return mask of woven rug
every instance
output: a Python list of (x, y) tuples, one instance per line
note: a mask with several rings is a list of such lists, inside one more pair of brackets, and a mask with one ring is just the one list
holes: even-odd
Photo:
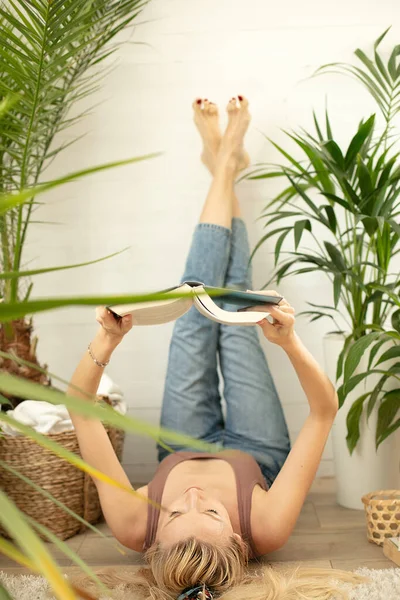
[[(358, 586), (349, 592), (349, 600), (400, 600), (400, 568), (387, 569), (383, 570), (374, 570), (363, 568), (355, 572), (369, 578), (369, 581)], [(43, 578), (31, 575), (9, 575), (0, 572), (0, 582), (8, 589), (14, 600), (48, 600), (53, 597), (49, 594), (49, 589), (46, 582)], [(132, 597), (132, 593), (124, 593), (122, 586), (116, 589), (112, 600), (136, 600)], [(112, 599), (102, 597), (102, 600), (110, 600)]]

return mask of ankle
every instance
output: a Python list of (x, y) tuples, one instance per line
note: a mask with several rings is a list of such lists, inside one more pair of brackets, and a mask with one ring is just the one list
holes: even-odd
[(238, 160), (236, 156), (228, 153), (218, 153), (216, 160), (213, 167), (214, 175), (218, 173), (226, 173), (235, 176), (238, 170)]

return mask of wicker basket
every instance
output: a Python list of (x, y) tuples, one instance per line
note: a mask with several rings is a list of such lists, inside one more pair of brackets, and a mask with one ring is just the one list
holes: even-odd
[[(89, 476), (63, 459), (43, 448), (25, 436), (14, 436), (2, 435), (0, 439), (0, 456), (3, 461), (33, 481), (90, 523), (98, 522), (102, 514), (96, 487)], [(78, 521), (71, 515), (16, 476), (4, 469), (0, 469), (0, 487), (15, 503), (22, 511), (47, 527), (63, 541), (84, 530), (85, 526)], [(79, 454), (79, 448), (75, 431), (49, 435), (49, 438), (75, 454)], [(121, 461), (125, 432), (108, 426), (107, 432), (118, 457)], [(4, 531), (0, 531), (1, 535), (8, 535)]]
[(368, 530), (367, 536), (369, 541), (383, 547), (384, 538), (396, 537), (400, 535), (400, 490), (385, 490), (369, 493), (362, 498), (366, 514)]

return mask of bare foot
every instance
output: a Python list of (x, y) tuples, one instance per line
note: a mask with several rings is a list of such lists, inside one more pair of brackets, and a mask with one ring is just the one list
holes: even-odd
[(251, 116), (248, 109), (249, 104), (247, 99), (242, 96), (238, 96), (238, 101), (236, 98), (232, 98), (227, 107), (228, 117), (229, 121), (228, 128), (230, 124), (232, 119), (238, 118), (237, 115), (240, 110), (242, 118), (246, 115), (247, 124), (245, 128), (240, 149), (240, 155), (238, 159), (238, 172), (242, 171), (248, 167), (250, 163), (250, 158), (247, 152), (244, 147), (243, 141), (244, 135), (246, 132), (251, 119)]
[(203, 144), (203, 149), (201, 159), (210, 172), (214, 173), (215, 164), (222, 136), (220, 130), (218, 109), (215, 104), (206, 100), (198, 99), (193, 103), (194, 115), (194, 120), (197, 127), (202, 138)]
[(251, 118), (248, 108), (248, 100), (242, 96), (238, 96), (239, 102), (236, 98), (232, 98), (227, 107), (228, 115), (228, 125), (220, 143), (217, 160), (230, 165), (237, 171), (242, 170), (248, 166), (249, 162), (249, 157), (243, 146), (244, 135), (247, 131)]

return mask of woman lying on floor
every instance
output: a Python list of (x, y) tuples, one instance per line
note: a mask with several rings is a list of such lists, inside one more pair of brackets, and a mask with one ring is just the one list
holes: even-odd
[[(168, 509), (160, 511), (127, 492), (96, 480), (104, 516), (114, 535), (124, 546), (144, 553), (151, 570), (133, 577), (138, 594), (133, 597), (161, 599), (213, 598), (222, 594), (225, 599), (254, 598), (293, 598), (298, 596), (279, 595), (280, 583), (275, 583), (277, 592), (273, 594), (275, 576), (269, 571), (250, 585), (246, 570), (248, 559), (264, 555), (283, 546), (291, 534), (315, 475), (338, 408), (338, 400), (334, 387), (294, 331), (294, 310), (284, 298), (278, 306), (269, 308), (273, 323), (264, 318), (259, 324), (265, 337), (284, 351), (295, 369), (310, 406), (310, 412), (292, 449), (281, 405), (255, 327), (227, 326), (210, 321), (193, 308), (176, 322), (171, 342), (162, 411), (161, 426), (216, 445), (215, 454), (193, 452), (188, 447), (172, 446), (173, 454), (159, 446), (160, 465), (152, 481), (137, 491)], [(227, 104), (229, 121), (225, 134), (220, 136), (217, 107), (208, 101), (194, 102), (195, 121), (204, 141), (203, 161), (214, 177), (198, 224), (195, 230), (182, 281), (196, 280), (212, 286), (253, 289), (249, 261), (249, 247), (246, 228), (234, 190), (236, 175), (249, 164), (242, 142), (250, 121), (247, 99), (240, 97)], [(78, 395), (74, 386), (95, 395), (104, 368), (115, 349), (133, 326), (129, 315), (118, 323), (105, 308), (96, 311), (100, 328), (73, 376), (69, 393)], [(114, 452), (102, 423), (72, 415), (83, 458), (90, 464), (127, 487), (131, 485)], [(302, 585), (299, 580), (296, 590), (307, 592), (307, 598), (329, 598), (326, 574), (312, 579), (306, 574)], [(224, 396), (227, 408), (225, 420), (222, 413), (217, 368), (217, 354), (224, 383)], [(235, 308), (220, 302), (223, 308), (230, 311)]]

